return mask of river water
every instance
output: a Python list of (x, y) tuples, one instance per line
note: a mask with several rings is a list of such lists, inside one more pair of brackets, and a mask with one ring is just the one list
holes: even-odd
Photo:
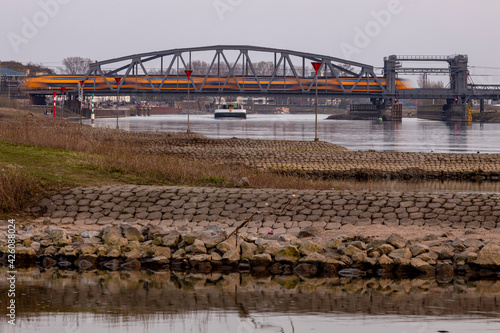
[[(500, 300), (500, 281), (468, 281), (459, 279), (440, 285), (434, 279), (420, 280), (329, 278), (301, 279), (296, 276), (255, 277), (249, 274), (190, 274), (166, 271), (162, 272), (93, 271), (87, 272), (30, 269), (18, 271), (16, 284), (17, 324), (14, 328), (1, 319), (0, 332), (80, 333), (141, 332), (205, 332), (209, 333), (232, 332), (242, 333), (261, 332), (278, 333), (315, 332), (424, 333), (446, 332), (455, 333), (491, 333), (500, 331), (500, 317), (498, 305)], [(0, 280), (1, 315), (5, 316), (4, 304), (8, 301), (6, 280)]]
[[(337, 144), (352, 150), (364, 150), (410, 152), (428, 152), (455, 153), (500, 153), (500, 124), (478, 123), (473, 124), (435, 121), (413, 118), (405, 118), (400, 122), (381, 122), (369, 120), (327, 120), (328, 115), (318, 114), (318, 136), (320, 140)], [(232, 137), (258, 139), (313, 141), (315, 136), (315, 116), (310, 114), (265, 115), (249, 114), (247, 120), (237, 119), (214, 119), (213, 115), (190, 115), (190, 130), (214, 138), (228, 138)], [(166, 115), (146, 117), (128, 117), (119, 119), (119, 125), (121, 129), (133, 131), (151, 131), (182, 132), (187, 130), (187, 115)], [(110, 118), (100, 118), (95, 120), (95, 126), (116, 128), (116, 119)], [(90, 124), (89, 119), (85, 122)]]

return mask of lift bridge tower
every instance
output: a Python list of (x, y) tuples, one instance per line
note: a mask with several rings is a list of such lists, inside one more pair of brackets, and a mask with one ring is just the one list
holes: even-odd
[[(468, 117), (468, 104), (472, 96), (468, 83), (469, 72), (468, 71), (468, 57), (464, 55), (441, 56), (423, 55), (419, 56), (415, 55), (392, 55), (384, 59), (384, 75), (387, 83), (388, 100), (393, 101), (400, 99), (410, 99), (445, 100), (447, 104), (435, 105), (423, 105), (418, 107), (417, 116), (424, 118), (444, 120), (466, 120)], [(396, 81), (399, 75), (424, 75), (425, 78), (430, 75), (445, 75), (449, 77), (449, 84), (443, 88), (430, 88), (426, 86), (414, 89), (396, 90)], [(437, 62), (444, 62), (448, 63), (448, 67), (432, 67), (428, 66), (408, 67), (403, 67), (403, 63), (435, 63)]]

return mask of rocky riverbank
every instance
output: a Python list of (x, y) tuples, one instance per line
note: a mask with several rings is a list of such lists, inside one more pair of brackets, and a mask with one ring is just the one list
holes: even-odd
[[(452, 232), (437, 235), (431, 234), (408, 240), (395, 233), (384, 239), (362, 236), (350, 236), (339, 234), (330, 238), (324, 238), (324, 231), (316, 227), (305, 227), (295, 236), (289, 234), (275, 235), (271, 233), (260, 237), (249, 235), (243, 237), (229, 234), (218, 226), (209, 226), (198, 232), (185, 232), (181, 229), (168, 231), (151, 223), (139, 229), (123, 222), (119, 226), (108, 226), (96, 231), (69, 232), (56, 226), (49, 226), (42, 230), (34, 232), (25, 231), (18, 234), (16, 240), (16, 267), (37, 265), (45, 268), (56, 267), (71, 269), (89, 270), (98, 268), (112, 270), (138, 270), (142, 269), (163, 270), (167, 269), (205, 273), (247, 271), (257, 275), (288, 275), (295, 274), (302, 278), (333, 276), (357, 277), (372, 276), (395, 276), (400, 278), (423, 275), (434, 276), (440, 281), (451, 281), (456, 275), (500, 278), (500, 245), (495, 242), (486, 242), (476, 238), (454, 239)], [(2, 233), (0, 249), (2, 264), (7, 264), (8, 242), (6, 233)]]
[[(326, 190), (291, 190), (236, 188), (209, 188), (125, 185), (70, 189), (41, 200), (27, 212), (41, 216), (31, 221), (24, 222), (16, 239), (16, 260), (19, 265), (89, 269), (167, 269), (201, 271), (251, 271), (257, 274), (297, 274), (304, 277), (337, 275), (344, 276), (386, 275), (409, 276), (423, 274), (451, 278), (456, 274), (473, 274), (483, 277), (497, 276), (500, 269), (500, 247), (498, 243), (500, 226), (500, 198), (497, 194), (352, 191)], [(7, 232), (2, 231), (0, 252), (6, 254), (8, 250)]]

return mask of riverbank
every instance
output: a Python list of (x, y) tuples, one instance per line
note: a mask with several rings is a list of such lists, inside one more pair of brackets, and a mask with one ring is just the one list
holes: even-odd
[[(296, 273), (305, 277), (320, 276), (325, 274), (384, 275), (440, 275), (444, 269), (447, 275), (468, 274), (496, 277), (500, 269), (500, 198), (495, 194), (396, 192), (286, 190), (137, 186), (109, 186), (68, 190), (42, 200), (29, 212), (44, 215), (38, 219), (23, 222), (17, 238), (16, 259), (18, 265), (55, 266), (84, 269), (170, 269), (202, 271), (247, 270), (275, 275)], [(2, 231), (0, 252), (6, 254), (8, 249), (7, 233)]]
[[(134, 183), (166, 182), (170, 185), (210, 185), (235, 186), (243, 176), (249, 178), (251, 184), (256, 187), (307, 188), (335, 187), (333, 180), (344, 179), (370, 180), (375, 179), (434, 179), (445, 180), (498, 181), (500, 177), (500, 154), (466, 154), (385, 152), (365, 151), (350, 151), (338, 145), (324, 142), (236, 139), (211, 139), (198, 134), (145, 132), (133, 132), (102, 128), (98, 129), (46, 119), (22, 119), (1, 123), (0, 138), (3, 142), (74, 151), (84, 153), (79, 164), (80, 174), (94, 174), (98, 179), (107, 178), (116, 182), (120, 177), (126, 183), (135, 178)], [(178, 165), (177, 169), (164, 170), (169, 165)], [(87, 185), (76, 181), (73, 185)], [(193, 175), (188, 177), (182, 176), (188, 172)], [(280, 181), (278, 175), (284, 176)], [(0, 163), (10, 163), (6, 160)], [(25, 164), (30, 169), (31, 165)]]
[(482, 113), (474, 113), (473, 116), (473, 121), (477, 122), (494, 123), (500, 123), (500, 112), (496, 111), (489, 111)]
[[(494, 111), (483, 112), (485, 113), (473, 112), (473, 122), (490, 123), (500, 123), (500, 112)], [(345, 114), (334, 114), (327, 117), (326, 119), (333, 120), (365, 120), (368, 118), (361, 116), (357, 115)], [(409, 112), (407, 111), (403, 113), (403, 117), (408, 117), (408, 114), (413, 114), (414, 118), (416, 114), (416, 110), (413, 110), (413, 112)]]
[[(5, 212), (6, 219), (21, 214), (17, 219), (19, 263), (40, 265), (44, 267), (136, 269), (141, 268), (258, 270), (274, 274), (296, 274), (318, 276), (332, 272), (340, 274), (436, 274), (441, 266), (453, 275), (471, 272), (495, 277), (499, 269), (500, 200), (497, 194), (449, 192), (369, 191), (359, 187), (337, 190), (338, 179), (423, 178), (498, 180), (500, 169), (500, 154), (457, 154), (354, 152), (330, 143), (236, 139), (212, 139), (193, 133), (138, 133), (109, 129), (97, 129), (59, 121), (22, 117), (0, 123), (0, 163), (3, 169), (0, 180), (18, 184), (18, 178), (9, 178), (10, 174), (31, 180), (42, 188), (35, 193), (28, 187), (0, 192), (3, 198), (17, 198), (8, 191), (20, 191), (32, 201), (22, 210), (16, 206)], [(236, 235), (225, 242), (222, 238), (238, 229), (238, 244), (233, 248), (218, 248), (219, 244), (236, 243)], [(2, 254), (7, 246), (6, 221), (2, 227)], [(206, 233), (215, 231), (218, 242), (206, 244)], [(304, 241), (317, 245), (309, 254), (301, 250)], [(415, 255), (411, 248), (415, 244), (421, 244), (425, 250)], [(392, 234), (399, 234), (399, 247), (389, 241)], [(163, 239), (174, 234), (174, 246)], [(106, 241), (105, 232), (115, 236), (113, 242)], [(266, 251), (269, 241), (274, 249)], [(266, 265), (256, 264), (263, 259)], [(306, 268), (315, 274), (303, 272)]]

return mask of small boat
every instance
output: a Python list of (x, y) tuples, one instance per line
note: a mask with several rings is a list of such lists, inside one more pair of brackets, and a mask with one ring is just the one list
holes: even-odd
[(228, 104), (223, 104), (219, 106), (220, 107), (216, 109), (214, 114), (215, 118), (239, 118), (246, 119), (246, 111), (240, 104), (236, 103), (226, 103)]

